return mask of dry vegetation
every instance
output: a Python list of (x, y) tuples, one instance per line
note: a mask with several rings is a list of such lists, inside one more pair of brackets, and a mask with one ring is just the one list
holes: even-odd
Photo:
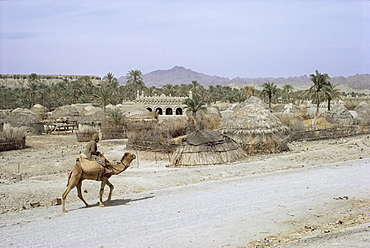
[(25, 143), (26, 137), (23, 132), (10, 130), (11, 131), (5, 132), (0, 132), (0, 152), (3, 151), (11, 150), (22, 149), (25, 147)]

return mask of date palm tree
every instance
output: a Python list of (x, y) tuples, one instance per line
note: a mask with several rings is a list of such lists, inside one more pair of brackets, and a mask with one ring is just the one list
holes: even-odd
[(98, 90), (96, 94), (95, 93), (96, 98), (97, 96), (98, 102), (103, 108), (104, 114), (106, 110), (106, 104), (107, 106), (110, 102), (111, 98), (111, 94), (112, 90), (109, 86), (105, 85), (102, 85)]
[(173, 85), (171, 84), (167, 84), (163, 86), (162, 85), (163, 94), (165, 94), (167, 96), (174, 96), (175, 94), (175, 89)]
[(283, 102), (288, 103), (290, 102), (291, 92), (292, 92), (294, 88), (291, 84), (287, 84), (283, 86), (283, 91), (282, 89), (283, 96), (285, 101)]
[(331, 108), (331, 101), (334, 100), (338, 99), (342, 100), (342, 96), (341, 98), (342, 93), (336, 87), (336, 86), (329, 82), (328, 84), (323, 87), (324, 97), (328, 102), (328, 110), (332, 109)]
[(316, 103), (316, 112), (315, 116), (318, 116), (319, 112), (319, 106), (325, 99), (325, 95), (323, 92), (323, 88), (327, 86), (329, 82), (330, 77), (325, 73), (326, 74), (322, 74), (317, 70), (316, 69), (315, 74), (310, 74), (310, 78), (314, 85), (309, 88), (305, 93), (303, 97), (305, 99), (311, 100)]
[(196, 129), (199, 129), (197, 118), (197, 113), (200, 111), (206, 111), (206, 106), (205, 108), (204, 103), (197, 95), (193, 95), (193, 98), (189, 98), (185, 99), (184, 104), (187, 105), (183, 108), (186, 109), (187, 114), (188, 113), (190, 113), (191, 119)]
[(243, 96), (247, 99), (250, 98), (250, 97), (255, 95), (255, 88), (252, 86), (248, 86), (244, 87), (242, 90), (241, 88), (241, 92), (242, 96)]
[(270, 109), (271, 107), (272, 97), (276, 94), (278, 90), (276, 85), (272, 82), (267, 82), (262, 85), (263, 89), (260, 94), (260, 96), (267, 96), (268, 98), (268, 103)]
[(135, 93), (136, 95), (138, 91), (142, 90), (145, 85), (143, 81), (142, 74), (143, 73), (139, 70), (131, 70), (126, 74), (127, 84), (127, 85), (131, 84), (135, 85)]
[(30, 81), (27, 86), (27, 89), (29, 101), (30, 105), (29, 108), (33, 106), (37, 102), (40, 95), (40, 90), (39, 86), (36, 82), (32, 81)]

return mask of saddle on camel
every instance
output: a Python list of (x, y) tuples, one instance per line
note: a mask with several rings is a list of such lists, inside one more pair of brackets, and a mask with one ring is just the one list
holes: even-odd
[(101, 187), (99, 193), (99, 202), (101, 207), (105, 206), (102, 201), (102, 197), (105, 185), (109, 185), (110, 189), (109, 195), (107, 201), (111, 200), (112, 193), (114, 186), (109, 182), (109, 178), (113, 175), (117, 175), (126, 170), (130, 165), (130, 164), (136, 157), (135, 155), (128, 152), (124, 153), (122, 157), (120, 162), (112, 164), (99, 152), (97, 150), (97, 143), (99, 140), (99, 136), (95, 133), (91, 141), (87, 144), (86, 149), (84, 153), (80, 154), (80, 158), (76, 158), (76, 162), (69, 174), (68, 180), (67, 187), (62, 196), (62, 212), (68, 212), (65, 208), (65, 200), (69, 192), (75, 187), (77, 187), (77, 193), (79, 198), (85, 203), (86, 207), (89, 207), (89, 204), (87, 204), (82, 195), (82, 181), (86, 179), (86, 180), (90, 180), (101, 181)]
[(106, 173), (104, 168), (96, 162), (83, 159), (77, 158), (74, 166), (69, 174), (68, 180), (67, 187), (62, 196), (62, 212), (68, 212), (65, 208), (65, 201), (67, 196), (72, 189), (76, 186), (78, 196), (84, 203), (87, 207), (91, 206), (84, 200), (82, 193), (82, 181), (86, 179), (86, 180), (90, 180), (101, 181), (101, 184), (99, 194), (99, 206), (103, 207), (105, 206), (102, 200), (105, 185), (109, 185), (110, 189), (107, 201), (110, 201), (114, 187), (110, 182), (109, 179), (112, 175), (117, 175), (128, 169), (132, 161), (136, 158), (136, 155), (126, 152), (118, 163), (111, 164), (104, 156), (100, 154), (99, 156), (105, 163), (108, 170), (113, 171), (109, 173)]

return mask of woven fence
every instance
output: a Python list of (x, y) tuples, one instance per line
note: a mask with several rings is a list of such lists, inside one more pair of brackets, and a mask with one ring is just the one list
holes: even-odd
[(370, 134), (370, 127), (369, 125), (365, 126), (345, 125), (337, 125), (339, 126), (328, 127), (330, 128), (318, 129), (313, 129), (301, 131), (292, 131), (291, 141), (299, 141), (306, 140), (304, 141), (314, 140), (331, 139), (347, 137), (356, 135), (369, 134)]
[(0, 132), (0, 152), (3, 151), (13, 150), (22, 149), (25, 147), (25, 142), (26, 138), (24, 134), (23, 136), (23, 133), (17, 132)]
[(127, 138), (127, 133), (125, 128), (123, 124), (105, 123), (103, 123), (101, 130), (103, 140), (110, 139), (122, 139)]
[(91, 131), (87, 131), (79, 132), (81, 131), (76, 132), (77, 140), (79, 142), (86, 142), (90, 141), (95, 133), (97, 133), (96, 131), (92, 130)]

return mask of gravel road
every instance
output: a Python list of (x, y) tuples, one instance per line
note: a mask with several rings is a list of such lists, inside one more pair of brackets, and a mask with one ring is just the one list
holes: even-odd
[[(262, 242), (265, 237), (289, 232), (293, 222), (302, 222), (302, 226), (311, 224), (306, 216), (315, 215), (325, 215), (332, 211), (337, 213), (344, 210), (340, 209), (338, 204), (347, 201), (370, 199), (370, 158), (286, 171), (279, 171), (221, 180), (193, 184), (114, 197), (107, 207), (101, 209), (96, 203), (90, 208), (84, 208), (82, 202), (67, 204), (68, 213), (63, 214), (58, 206), (6, 213), (1, 215), (0, 224), (0, 247), (165, 247), (252, 247), (250, 242), (257, 241)], [(362, 247), (369, 246), (367, 233), (361, 242), (351, 243), (351, 247)], [(273, 238), (264, 242), (275, 242)], [(32, 210), (32, 219), (28, 214)]]

